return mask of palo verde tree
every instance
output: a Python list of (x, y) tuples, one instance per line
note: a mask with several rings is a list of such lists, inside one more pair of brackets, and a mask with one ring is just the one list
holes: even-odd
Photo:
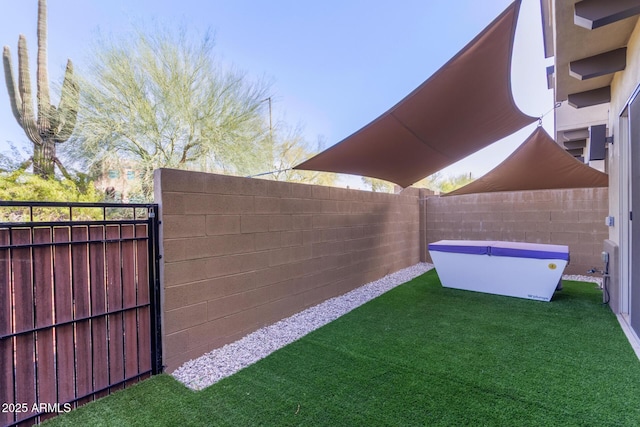
[(476, 180), (471, 173), (466, 173), (444, 177), (441, 171), (434, 174), (429, 176), (414, 184), (413, 185), (414, 187), (425, 188), (441, 193), (448, 193), (464, 186)]
[(388, 181), (383, 180), (374, 178), (366, 177), (362, 177), (361, 180), (364, 185), (373, 192), (394, 193), (394, 184)]
[(66, 149), (69, 156), (83, 162), (81, 170), (104, 170), (105, 165), (123, 164), (127, 169), (134, 169), (143, 198), (152, 199), (153, 170), (164, 167), (236, 174), (260, 173), (261, 148), (270, 135), (264, 117), (268, 85), (260, 80), (251, 80), (244, 74), (216, 60), (213, 54), (213, 38), (207, 33), (202, 37), (192, 35), (183, 29), (155, 28), (151, 30), (140, 28), (116, 39), (101, 37), (88, 60), (88, 68), (79, 74), (82, 91), (77, 131)]
[(4, 46), (3, 59), (6, 83), (13, 113), (17, 121), (24, 130), (28, 138), (33, 144), (33, 156), (23, 165), (24, 169), (32, 162), (34, 174), (46, 179), (54, 176), (56, 164), (65, 176), (70, 177), (56, 155), (56, 145), (67, 141), (73, 131), (76, 120), (79, 94), (77, 84), (74, 79), (72, 61), (68, 60), (58, 108), (50, 104), (50, 92), (48, 80), (47, 59), (47, 17), (46, 0), (39, 0), (38, 7), (37, 40), (38, 44), (37, 63), (37, 117), (34, 113), (26, 37), (19, 35), (18, 48), (18, 79), (14, 76), (10, 50), (8, 46)]
[[(291, 169), (296, 165), (301, 163), (313, 155), (313, 151), (303, 135), (303, 129), (301, 124), (294, 128), (282, 122), (278, 122), (269, 132), (269, 137), (261, 143), (262, 147), (261, 166), (263, 172), (259, 174), (262, 178), (280, 181), (295, 182), (329, 186), (335, 185), (338, 176), (334, 173), (300, 170)], [(322, 145), (320, 140), (318, 145)]]

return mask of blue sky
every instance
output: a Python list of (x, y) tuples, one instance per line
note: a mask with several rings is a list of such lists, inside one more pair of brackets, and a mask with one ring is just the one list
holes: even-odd
[[(272, 0), (268, 1), (231, 0), (221, 1), (186, 0), (48, 0), (48, 61), (50, 82), (61, 83), (67, 57), (81, 70), (98, 32), (116, 35), (131, 29), (131, 23), (139, 21), (184, 24), (200, 34), (211, 28), (215, 34), (217, 58), (227, 63), (232, 63), (252, 77), (264, 77), (272, 82), (274, 118), (303, 126), (306, 137), (313, 145), (321, 135), (328, 146), (340, 141), (387, 110), (425, 80), (453, 56), (510, 4), (510, 0), (440, 0), (354, 1), (350, 0), (317, 2)], [(513, 89), (516, 102), (525, 113), (538, 117), (553, 107), (551, 92), (546, 89), (545, 67), (548, 63), (543, 57), (539, 0), (523, 0), (514, 54)], [(26, 34), (31, 58), (30, 67), (35, 75), (37, 0), (10, 0), (0, 17), (0, 44), (10, 46), (17, 67), (17, 40), (20, 33)], [(478, 177), (495, 166), (516, 148), (534, 128), (528, 128), (445, 170), (445, 174), (472, 173)], [(27, 146), (28, 140), (12, 115), (4, 83), (0, 89), (0, 151), (6, 151), (9, 141), (19, 146)], [(553, 129), (552, 113), (543, 120), (549, 133)]]

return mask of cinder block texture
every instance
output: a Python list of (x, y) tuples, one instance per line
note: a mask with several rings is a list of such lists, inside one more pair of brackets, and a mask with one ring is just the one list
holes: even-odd
[(156, 202), (160, 203), (163, 298), (164, 363), (169, 373), (185, 362), (299, 311), (420, 261), (431, 261), (425, 243), (446, 239), (497, 240), (566, 244), (570, 247), (571, 261), (565, 272), (584, 275), (591, 267), (601, 267), (600, 254), (608, 232), (604, 222), (608, 205), (608, 189), (552, 190), (439, 197), (426, 190), (408, 189), (399, 194), (387, 194), (166, 169), (155, 171)]
[(608, 230), (604, 220), (608, 213), (608, 188), (592, 188), (585, 189), (549, 190), (517, 192), (491, 193), (445, 197), (432, 196), (427, 198), (425, 213), (428, 243), (446, 239), (523, 241), (535, 243), (560, 244), (569, 246), (571, 260), (565, 271), (568, 274), (584, 274), (593, 267), (602, 268), (601, 254), (603, 242), (608, 236)]
[(166, 169), (160, 169), (155, 175), (156, 201), (160, 204), (162, 253), (164, 360), (169, 373), (184, 362), (237, 339), (259, 328), (420, 261), (420, 243), (426, 243), (420, 236), (420, 195), (427, 194), (410, 188), (400, 194), (387, 194)]

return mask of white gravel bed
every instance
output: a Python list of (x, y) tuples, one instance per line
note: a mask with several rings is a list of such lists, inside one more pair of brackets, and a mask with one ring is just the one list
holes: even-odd
[[(193, 390), (201, 390), (238, 371), (256, 362), (277, 350), (341, 316), (397, 286), (406, 282), (432, 269), (434, 265), (426, 263), (419, 263), (362, 286), (341, 296), (330, 299), (271, 325), (262, 328), (234, 342), (212, 351), (196, 359), (188, 361), (173, 372), (172, 376)], [(601, 287), (602, 279), (598, 277), (579, 275), (564, 275), (563, 279), (597, 283)]]
[(583, 275), (563, 275), (562, 280), (576, 281), (589, 282), (597, 284), (601, 289), (602, 285), (602, 277), (591, 276)]
[(432, 269), (433, 265), (426, 263), (419, 263), (362, 286), (341, 296), (330, 299), (254, 332), (234, 342), (212, 351), (196, 359), (188, 361), (173, 372), (172, 376), (193, 390), (201, 390), (269, 355), (273, 352), (298, 339), (397, 286), (406, 282)]

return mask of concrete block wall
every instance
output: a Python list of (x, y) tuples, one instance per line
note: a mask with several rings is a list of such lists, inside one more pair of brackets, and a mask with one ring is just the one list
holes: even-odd
[(167, 371), (171, 372), (184, 362), (297, 312), (420, 261), (420, 235), (420, 193), (412, 188), (398, 195), (260, 180), (167, 169), (155, 170), (155, 198), (160, 205), (163, 296), (163, 357)]
[(428, 243), (444, 239), (489, 240), (520, 241), (568, 245), (570, 250), (570, 263), (565, 271), (568, 274), (584, 274), (592, 267), (602, 268), (601, 254), (604, 240), (608, 238), (608, 229), (605, 223), (605, 218), (608, 214), (608, 188), (592, 188), (588, 189), (550, 190), (492, 193), (446, 197), (428, 197), (426, 203), (426, 231)]

